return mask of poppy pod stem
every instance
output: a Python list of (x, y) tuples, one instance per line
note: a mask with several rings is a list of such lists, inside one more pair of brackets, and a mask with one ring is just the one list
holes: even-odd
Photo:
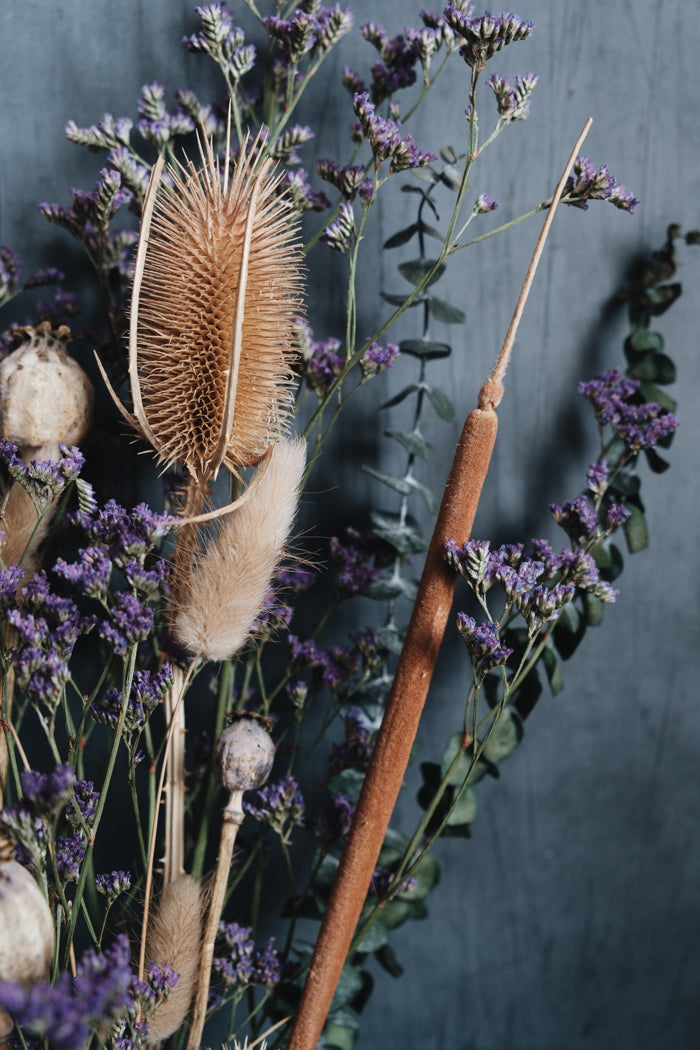
[(498, 422), (495, 410), (503, 394), (502, 382), (517, 328), (551, 222), (571, 166), (590, 126), (589, 120), (576, 144), (554, 194), (547, 219), (540, 234), (508, 332), (497, 361), (479, 393), (478, 406), (466, 419), (443, 495), (414, 606), (381, 725), (319, 933), (287, 1050), (315, 1050), (360, 916), (411, 753), (453, 599), (455, 576), (443, 557), (445, 542), (451, 538), (462, 544), (469, 538), (496, 437)]

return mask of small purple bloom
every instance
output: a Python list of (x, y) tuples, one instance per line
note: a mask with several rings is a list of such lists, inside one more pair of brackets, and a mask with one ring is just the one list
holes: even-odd
[(496, 16), (487, 11), (482, 17), (471, 17), (465, 13), (461, 4), (448, 4), (443, 13), (447, 23), (464, 42), (459, 52), (470, 67), (477, 70), (483, 70), (490, 59), (504, 47), (513, 42), (526, 39), (530, 36), (535, 24), (511, 13), (506, 13)]
[(327, 246), (344, 254), (348, 254), (353, 244), (355, 235), (355, 225), (352, 205), (349, 200), (344, 200), (341, 204), (337, 216), (324, 230), (320, 239)]
[(564, 529), (571, 541), (575, 544), (593, 539), (598, 534), (598, 517), (594, 505), (583, 495), (571, 501), (567, 501), (562, 505), (550, 504), (550, 511), (556, 523)]
[(110, 611), (110, 618), (101, 622), (98, 627), (98, 635), (109, 643), (117, 655), (124, 656), (129, 648), (148, 638), (155, 622), (155, 609), (146, 605), (135, 595), (122, 591), (115, 594), (114, 603)]
[(257, 984), (273, 987), (280, 981), (282, 969), (278, 954), (273, 947), (274, 939), (269, 940), (263, 949), (256, 949), (252, 936), (252, 929), (235, 923), (219, 923), (219, 933), (225, 942), (228, 950), (226, 955), (214, 957), (213, 967), (221, 976), (228, 987), (238, 987)]
[(457, 627), (466, 644), (474, 669), (483, 672), (489, 669), (506, 663), (513, 650), (502, 644), (498, 632), (498, 625), (488, 621), (478, 624), (474, 619), (463, 612), (458, 612), (457, 617)]
[(386, 370), (391, 367), (399, 354), (399, 349), (398, 345), (389, 343), (384, 347), (374, 341), (360, 359), (360, 367), (364, 378), (378, 374)]
[(281, 780), (266, 786), (253, 793), (253, 801), (249, 797), (243, 800), (244, 811), (259, 821), (268, 825), (276, 832), (285, 843), (289, 842), (292, 828), (303, 823), (305, 804), (297, 782), (290, 775)]
[(345, 532), (345, 541), (341, 542), (336, 536), (330, 540), (330, 554), (339, 567), (339, 589), (344, 596), (354, 596), (365, 590), (379, 575), (380, 570), (372, 566), (374, 555), (374, 547), (371, 541), (367, 540), (354, 528), (348, 527)]
[(363, 720), (361, 712), (356, 708), (349, 708), (345, 718), (345, 741), (341, 744), (332, 744), (330, 753), (329, 766), (331, 775), (335, 775), (345, 769), (365, 766), (371, 757), (374, 747), (372, 740), (372, 733)]
[(375, 113), (375, 107), (368, 94), (364, 92), (355, 95), (353, 101), (354, 111), (360, 123), (364, 137), (368, 140), (377, 165), (390, 158), (390, 173), (394, 173), (412, 168), (424, 166), (437, 158), (434, 154), (419, 149), (415, 145), (411, 136), (407, 134), (402, 136), (399, 123), (384, 118)]
[(95, 883), (97, 892), (106, 897), (110, 904), (121, 894), (129, 890), (131, 886), (131, 873), (120, 870), (116, 870), (106, 874), (98, 874), (95, 878)]
[(575, 162), (573, 175), (569, 177), (561, 198), (564, 203), (587, 210), (589, 201), (594, 199), (607, 200), (618, 208), (632, 213), (640, 202), (616, 180), (605, 164), (596, 170), (589, 158), (580, 155)]
[(316, 823), (315, 833), (324, 845), (329, 845), (347, 834), (350, 829), (355, 807), (345, 795), (339, 793), (331, 796), (323, 806)]

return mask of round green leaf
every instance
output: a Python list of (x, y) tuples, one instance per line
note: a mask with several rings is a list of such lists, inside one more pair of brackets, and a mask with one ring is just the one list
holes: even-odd
[(501, 762), (513, 752), (522, 738), (523, 733), (521, 720), (506, 708), (490, 736), (484, 750), (484, 755), (491, 761), (497, 764)]

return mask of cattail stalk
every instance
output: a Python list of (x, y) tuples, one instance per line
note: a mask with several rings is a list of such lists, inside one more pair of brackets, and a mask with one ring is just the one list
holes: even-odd
[(444, 543), (451, 538), (462, 544), (469, 538), (497, 434), (497, 408), (503, 393), (503, 381), (516, 331), (549, 228), (569, 171), (591, 124), (587, 122), (555, 191), (547, 218), (540, 234), (516, 309), (498, 359), (479, 394), (478, 406), (466, 419), (449, 475), (422, 574), (419, 589), (372, 756), (324, 916), (287, 1050), (315, 1050), (360, 916), (406, 770), (453, 599), (455, 575), (443, 559)]

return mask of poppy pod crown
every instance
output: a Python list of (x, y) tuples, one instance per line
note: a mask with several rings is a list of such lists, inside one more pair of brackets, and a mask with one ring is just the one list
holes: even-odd
[(279, 195), (279, 177), (274, 176), (271, 160), (259, 158), (256, 142), (245, 140), (233, 171), (229, 169), (228, 148), (222, 172), (209, 141), (202, 152), (202, 168), (179, 164), (168, 167), (170, 182), (162, 178), (163, 161), (155, 165), (144, 207), (132, 298), (129, 340), (129, 368), (135, 423), (167, 466), (182, 466), (198, 484), (216, 475), (222, 464), (231, 471), (258, 463), (283, 430), (291, 409), (290, 371), (292, 321), (300, 312), (301, 255), (287, 202)]

